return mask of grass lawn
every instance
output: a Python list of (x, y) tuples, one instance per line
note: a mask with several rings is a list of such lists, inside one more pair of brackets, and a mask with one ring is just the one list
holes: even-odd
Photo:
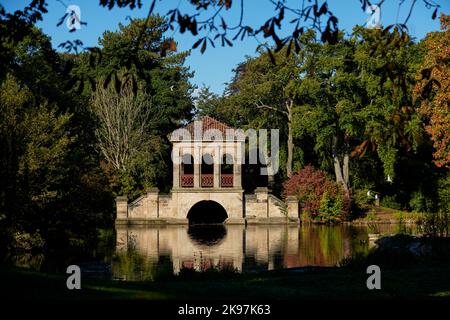
[(395, 298), (418, 299), (450, 299), (450, 266), (437, 266), (382, 270), (381, 290), (367, 290), (366, 285), (367, 275), (364, 270), (348, 268), (324, 268), (299, 271), (266, 272), (258, 274), (231, 275), (211, 274), (172, 277), (151, 282), (131, 282), (87, 279), (82, 281), (82, 290), (67, 290), (65, 275), (55, 275), (33, 272), (18, 268), (0, 267), (0, 277), (2, 285), (1, 295), (2, 299), (18, 299), (47, 300), (51, 299), (70, 300), (173, 300), (221, 300), (226, 299), (239, 300), (266, 299), (264, 300), (321, 299), (388, 299)]
[(356, 219), (351, 222), (357, 224), (361, 223), (365, 224), (369, 222), (386, 223), (401, 223), (399, 222), (408, 223), (415, 223), (422, 214), (418, 213), (401, 210), (393, 209), (385, 207), (377, 206), (371, 206), (363, 216)]

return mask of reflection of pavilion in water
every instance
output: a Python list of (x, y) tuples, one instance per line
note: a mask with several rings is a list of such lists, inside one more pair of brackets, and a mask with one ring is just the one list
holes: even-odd
[(200, 271), (213, 267), (232, 267), (240, 271), (248, 269), (266, 269), (287, 268), (305, 266), (332, 266), (356, 250), (363, 250), (367, 248), (367, 232), (362, 229), (347, 227), (331, 228), (278, 225), (267, 226), (219, 225), (212, 230), (182, 226), (147, 227), (141, 226), (117, 226), (117, 251), (122, 252), (132, 247), (141, 255), (149, 260), (157, 262), (161, 257), (170, 256), (174, 273), (178, 273), (182, 267), (191, 268)]

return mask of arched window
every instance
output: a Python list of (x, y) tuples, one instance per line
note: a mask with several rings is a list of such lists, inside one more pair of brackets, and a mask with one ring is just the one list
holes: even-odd
[(181, 177), (181, 187), (193, 187), (194, 185), (194, 163), (193, 158), (191, 154), (185, 154), (182, 156)]
[(257, 187), (268, 187), (268, 180), (267, 175), (261, 175), (261, 168), (266, 166), (262, 163), (266, 160), (262, 159), (259, 161), (258, 150), (255, 146), (254, 148), (249, 148), (248, 152), (246, 156), (246, 161), (243, 168), (243, 186), (245, 190), (253, 190)]
[(184, 154), (182, 157), (182, 173), (185, 174), (192, 174), (194, 173), (194, 169), (193, 156), (190, 154)]
[(232, 174), (233, 172), (233, 156), (230, 154), (224, 154), (222, 158), (221, 167), (221, 173), (224, 174)]
[(222, 158), (221, 167), (221, 187), (233, 187), (233, 156), (230, 154), (224, 154)]
[(212, 155), (207, 153), (202, 156), (201, 173), (201, 187), (213, 187), (214, 185), (214, 159)]

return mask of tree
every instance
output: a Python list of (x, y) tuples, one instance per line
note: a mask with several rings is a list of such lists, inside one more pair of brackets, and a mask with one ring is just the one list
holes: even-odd
[[(278, 49), (288, 44), (297, 43), (299, 35), (308, 30), (313, 30), (320, 34), (323, 42), (334, 43), (338, 42), (339, 26), (339, 20), (329, 8), (330, 1), (324, 0), (294, 2), (294, 6), (287, 1), (274, 1), (268, 0), (266, 4), (273, 5), (274, 14), (265, 19), (261, 25), (252, 25), (245, 20), (245, 1), (219, 0), (185, 0), (183, 5), (179, 4), (167, 11), (165, 15), (169, 18), (166, 25), (167, 29), (175, 30), (181, 33), (189, 32), (199, 39), (194, 42), (193, 48), (199, 47), (203, 53), (206, 49), (208, 43), (214, 47), (216, 41), (221, 42), (222, 46), (232, 46), (237, 39), (242, 40), (247, 37), (257, 37), (271, 38)], [(45, 0), (32, 1), (22, 10), (17, 10), (14, 14), (8, 13), (0, 5), (0, 21), (7, 21), (8, 27), (20, 29), (23, 25), (32, 24), (43, 19), (42, 14), (47, 13), (47, 4)], [(142, 9), (142, 0), (101, 0), (98, 5), (109, 9), (117, 8)], [(404, 10), (408, 13), (403, 21), (396, 20), (395, 24), (405, 29), (418, 1), (407, 3), (399, 1), (398, 11)], [(366, 0), (355, 1), (354, 5), (360, 6), (363, 13), (374, 5), (381, 8), (386, 0), (381, 0), (376, 3)], [(436, 18), (440, 5), (426, 0), (420, 1), (425, 8), (433, 10), (432, 19)], [(286, 37), (281, 38), (278, 30), (289, 24), (293, 27)], [(158, 1), (153, 0), (149, 7), (147, 17), (151, 16), (158, 5)], [(165, 51), (173, 45), (173, 40), (168, 39), (161, 45), (161, 50)], [(7, 35), (10, 39), (20, 39), (24, 32), (16, 31)], [(81, 41), (75, 44), (68, 41), (63, 45), (70, 50), (82, 45)], [(61, 26), (67, 17), (74, 19), (74, 13), (65, 13), (57, 24)], [(234, 14), (239, 19), (231, 19), (227, 14)], [(181, 12), (181, 7), (188, 8), (185, 12)], [(295, 45), (295, 51), (299, 52), (299, 46)], [(83, 20), (80, 24), (87, 24)], [(70, 32), (76, 32), (75, 28)], [(265, 46), (269, 50), (270, 46)]]
[(298, 106), (294, 122), (296, 136), (309, 135), (315, 140), (315, 150), (320, 156), (324, 163), (329, 163), (328, 159), (332, 160), (336, 181), (348, 192), (350, 186), (349, 177), (349, 165), (352, 139), (356, 136), (358, 123), (356, 115), (357, 109), (361, 106), (361, 102), (364, 98), (364, 94), (359, 85), (354, 71), (356, 67), (353, 55), (353, 47), (341, 37), (339, 43), (333, 45), (310, 42), (305, 44), (302, 50), (307, 58), (305, 62), (306, 68), (298, 90), (304, 97), (304, 103)]
[[(329, 0), (302, 1), (301, 6), (292, 6), (286, 1), (276, 1), (268, 0), (268, 4), (275, 6), (272, 14), (260, 25), (252, 25), (245, 22), (244, 15), (245, 9), (243, 0), (239, 2), (228, 0), (186, 0), (186, 5), (193, 12), (182, 12), (179, 4), (164, 15), (168, 18), (164, 24), (162, 29), (183, 32), (189, 31), (196, 39), (192, 49), (200, 48), (202, 54), (206, 49), (209, 43), (213, 48), (219, 40), (222, 46), (233, 46), (234, 42), (250, 37), (255, 38), (258, 43), (262, 43), (260, 37), (269, 38), (273, 41), (272, 45), (263, 43), (266, 50), (273, 60), (272, 46), (278, 51), (286, 47), (293, 48), (297, 54), (300, 50), (299, 36), (311, 29), (320, 35), (321, 42), (333, 44), (337, 43), (340, 31), (338, 18), (329, 9)], [(10, 43), (14, 45), (30, 34), (31, 26), (43, 19), (43, 14), (47, 13), (47, 2), (43, 0), (32, 0), (24, 9), (9, 13), (0, 4), (0, 58), (6, 65), (12, 60), (8, 47), (3, 43)], [(81, 50), (87, 51), (92, 57), (93, 64), (104, 59), (98, 47), (85, 48), (80, 38), (72, 41), (68, 40), (58, 46), (68, 51), (77, 53)], [(110, 9), (119, 8), (142, 9), (142, 0), (101, 0), (99, 6)], [(399, 0), (398, 13), (405, 9), (408, 13), (403, 23), (398, 21), (386, 27), (385, 32), (395, 26), (407, 32), (407, 24), (416, 6), (417, 0), (405, 5), (405, 1)], [(168, 38), (161, 42), (156, 50), (163, 56), (172, 51), (176, 51), (176, 44), (173, 39)], [(138, 44), (145, 31), (146, 26), (153, 14), (158, 1), (153, 0), (150, 5), (145, 22), (141, 27), (136, 39)], [(142, 63), (136, 55), (137, 47), (133, 46), (129, 49), (130, 57), (126, 68), (139, 67)], [(432, 19), (436, 18), (440, 5), (426, 0), (422, 0), (423, 7), (433, 10)], [(79, 79), (79, 88), (82, 88), (85, 82), (94, 80), (86, 74), (80, 74), (81, 78), (72, 78), (71, 85)], [(372, 3), (368, 0), (355, 1), (355, 5), (360, 5), (363, 12), (370, 8), (373, 15)], [(232, 13), (235, 8), (239, 18), (237, 23), (230, 22), (225, 12)], [(56, 25), (61, 26), (66, 18), (76, 19), (74, 11), (63, 15)], [(293, 28), (282, 38), (280, 30), (289, 23)], [(376, 5), (381, 8), (386, 0), (380, 0)], [(117, 79), (119, 72), (113, 69), (112, 74)], [(4, 76), (5, 70), (0, 67), (0, 78)], [(150, 52), (156, 52), (154, 47), (144, 49)], [(84, 21), (79, 22), (83, 25), (88, 24)], [(75, 27), (69, 32), (76, 32)], [(118, 85), (115, 91), (119, 91)]]
[(2, 233), (7, 235), (16, 230), (34, 232), (37, 228), (46, 239), (56, 239), (55, 234), (63, 235), (67, 232), (88, 233), (96, 226), (90, 222), (95, 221), (99, 227), (107, 221), (110, 207), (107, 187), (93, 159), (95, 155), (89, 147), (89, 133), (90, 123), (80, 110), (77, 100), (70, 91), (64, 90), (64, 86), (67, 81), (62, 74), (64, 60), (51, 47), (49, 39), (38, 30), (32, 29), (33, 36), (27, 36), (14, 45), (8, 44), (12, 58), (6, 69), (6, 76), (0, 79), (0, 148), (0, 212), (7, 217), (1, 221)]
[(428, 34), (423, 43), (427, 50), (423, 63), (417, 76), (417, 83), (414, 89), (414, 96), (420, 103), (419, 112), (426, 117), (427, 121), (425, 125), (425, 130), (431, 137), (435, 151), (433, 155), (436, 166), (450, 168), (450, 110), (449, 106), (450, 94), (450, 22), (450, 15), (442, 15), (440, 18), (442, 31)]
[[(135, 96), (130, 85), (125, 85), (118, 94), (112, 87), (106, 89), (99, 87), (93, 94), (91, 100), (91, 109), (98, 124), (96, 130), (96, 146), (108, 165), (113, 166), (112, 174), (117, 176), (119, 180), (119, 189), (113, 190), (118, 194), (126, 194), (130, 195), (141, 189), (155, 185), (156, 181), (155, 167), (151, 163), (152, 155), (161, 155), (161, 140), (157, 137), (152, 136), (148, 130), (152, 126), (148, 123), (158, 118), (159, 112), (152, 103), (151, 98), (142, 90)], [(157, 156), (158, 160), (162, 162), (163, 158)]]
[(96, 131), (97, 145), (102, 155), (116, 170), (125, 172), (129, 168), (130, 160), (142, 147), (145, 143), (147, 137), (145, 128), (151, 111), (151, 102), (148, 97), (142, 94), (134, 96), (130, 85), (121, 89), (120, 93), (116, 93), (112, 88), (106, 89), (100, 88), (94, 92), (91, 101), (91, 109), (98, 122)]
[(296, 120), (296, 125), (304, 129), (315, 138), (315, 148), (326, 160), (331, 154), (336, 179), (347, 191), (350, 186), (350, 157), (365, 156), (367, 151), (376, 151), (384, 166), (385, 176), (393, 180), (395, 173), (395, 165), (401, 151), (414, 152), (421, 140), (420, 118), (411, 108), (412, 102), (408, 89), (412, 88), (417, 56), (416, 48), (408, 36), (397, 31), (390, 34), (378, 29), (372, 30), (356, 27), (351, 38), (347, 39), (342, 38), (337, 44), (322, 44), (318, 47), (307, 46), (305, 50), (312, 50), (313, 54), (308, 55), (313, 72), (306, 74), (302, 87), (312, 98), (310, 103), (301, 107), (298, 113), (301, 117)]
[[(267, 127), (281, 129), (281, 135), (285, 137), (285, 144), (287, 152), (286, 165), (286, 173), (289, 178), (292, 174), (294, 153), (293, 120), (295, 107), (302, 101), (301, 93), (298, 89), (301, 82), (304, 69), (303, 61), (305, 58), (303, 50), (298, 54), (288, 55), (287, 49), (274, 53), (277, 63), (273, 65), (271, 55), (263, 51), (259, 51), (259, 57), (249, 58), (236, 69), (234, 79), (228, 88), (229, 100), (227, 104), (233, 106), (241, 116), (249, 119), (248, 125), (253, 128)], [(311, 33), (302, 37), (302, 44), (312, 40), (313, 34)]]
[(414, 83), (414, 78), (421, 56), (418, 48), (412, 41), (408, 35), (395, 30), (391, 34), (378, 30), (372, 30), (356, 28), (353, 38), (356, 44), (355, 60), (357, 65), (358, 79), (365, 90), (365, 99), (361, 115), (364, 119), (364, 124), (359, 136), (364, 137), (358, 147), (354, 149), (353, 156), (362, 155), (369, 150), (374, 150), (382, 162), (386, 179), (391, 180), (395, 178), (395, 168), (397, 161), (402, 153), (415, 153), (423, 140), (423, 133), (420, 116), (412, 107), (413, 103), (411, 93)]
[[(167, 192), (171, 176), (170, 171), (171, 167), (166, 165), (170, 160), (171, 143), (167, 140), (169, 134), (183, 123), (191, 119), (193, 114), (193, 101), (192, 97), (193, 87), (188, 80), (192, 77), (192, 72), (183, 64), (189, 52), (173, 53), (167, 53), (164, 57), (156, 50), (164, 40), (163, 36), (165, 19), (157, 16), (152, 16), (145, 20), (141, 19), (132, 20), (128, 25), (120, 24), (117, 31), (106, 31), (99, 40), (102, 48), (95, 54), (101, 55), (102, 59), (96, 62), (92, 60), (95, 56), (89, 53), (81, 53), (74, 58), (74, 65), (71, 72), (76, 81), (73, 89), (80, 90), (83, 97), (87, 100), (97, 91), (111, 88), (120, 95), (123, 90), (128, 91), (142, 99), (147, 99), (146, 104), (151, 111), (143, 129), (146, 149), (142, 146), (136, 154), (139, 159), (132, 157), (127, 160), (127, 174), (123, 176), (123, 169), (119, 180), (115, 167), (108, 168), (108, 164), (112, 164), (111, 159), (101, 158), (106, 161), (102, 167), (110, 178), (110, 183), (115, 192), (123, 192), (133, 197), (144, 191), (145, 187), (158, 185)], [(133, 59), (138, 61), (134, 64), (130, 63)], [(127, 180), (126, 189), (123, 184)]]
[[(131, 85), (135, 94), (141, 89), (150, 95), (153, 103), (159, 110), (158, 121), (150, 123), (153, 127), (148, 129), (157, 131), (162, 135), (167, 134), (179, 126), (182, 121), (190, 119), (193, 106), (191, 95), (194, 87), (188, 81), (193, 75), (184, 64), (189, 52), (171, 53), (164, 56), (151, 50), (158, 48), (164, 40), (163, 36), (165, 20), (161, 17), (153, 16), (146, 20), (138, 19), (133, 20), (127, 25), (119, 25), (119, 30), (114, 32), (110, 31), (105, 32), (99, 42), (102, 48), (100, 53), (104, 59), (98, 64), (90, 67), (90, 55), (81, 55), (81, 60), (74, 73), (81, 76), (87, 69), (93, 80), (104, 79), (104, 87), (108, 86), (109, 82), (114, 84), (116, 91), (127, 85)], [(130, 64), (133, 59), (137, 61), (136, 65)], [(119, 76), (114, 75), (118, 72)]]
[(211, 91), (209, 87), (203, 87), (198, 90), (197, 95), (195, 98), (195, 114), (201, 117), (204, 116), (210, 116), (216, 119), (225, 123), (230, 120), (225, 118), (227, 117), (223, 117), (224, 114), (220, 112), (223, 102), (219, 95)]

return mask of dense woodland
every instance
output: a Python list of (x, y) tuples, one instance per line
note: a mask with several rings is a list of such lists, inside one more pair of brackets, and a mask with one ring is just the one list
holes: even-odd
[(373, 202), (375, 194), (380, 198), (382, 206), (418, 212), (450, 212), (450, 180), (449, 171), (450, 159), (449, 62), (449, 16), (441, 16), (442, 31), (429, 34), (424, 40), (418, 42), (396, 29), (391, 32), (385, 30), (356, 27), (349, 38), (340, 33), (338, 44), (318, 43), (314, 31), (307, 32), (299, 38), (300, 53), (293, 53), (293, 43), (273, 54), (262, 50), (256, 57), (249, 57), (236, 68), (235, 75), (222, 97), (203, 89), (199, 96), (197, 106), (199, 114), (208, 114), (237, 127), (250, 128), (279, 128), (282, 148), (280, 154), (282, 171), (268, 185), (279, 194), (296, 194), (301, 201), (303, 209), (313, 218), (320, 221), (340, 221), (352, 218)]
[(349, 37), (340, 32), (336, 43), (322, 42), (313, 30), (298, 35), (298, 40), (272, 52), (261, 50), (238, 65), (224, 93), (220, 96), (203, 87), (194, 97), (194, 86), (189, 82), (194, 73), (183, 63), (189, 52), (176, 52), (175, 47), (163, 53), (159, 50), (165, 43), (165, 19), (155, 15), (146, 20), (132, 20), (115, 32), (104, 32), (97, 49), (78, 53), (58, 52), (52, 46), (49, 37), (34, 27), (19, 41), (4, 41), (1, 45), (0, 94), (0, 220), (3, 245), (18, 235), (29, 234), (33, 240), (62, 246), (71, 238), (96, 232), (98, 228), (111, 226), (114, 220), (114, 197), (123, 193), (134, 199), (151, 186), (167, 192), (171, 185), (171, 169), (169, 132), (201, 115), (209, 115), (236, 128), (280, 129), (280, 172), (268, 179), (257, 179), (258, 168), (245, 167), (244, 186), (249, 193), (258, 185), (267, 185), (279, 196), (298, 195), (303, 211), (316, 220), (336, 222), (351, 219), (370, 207), (374, 194), (379, 194), (382, 206), (418, 212), (450, 212), (450, 134), (449, 89), (450, 17), (441, 15), (442, 32), (432, 32), (424, 40), (411, 39), (405, 31), (394, 28), (387, 30), (356, 27)]

